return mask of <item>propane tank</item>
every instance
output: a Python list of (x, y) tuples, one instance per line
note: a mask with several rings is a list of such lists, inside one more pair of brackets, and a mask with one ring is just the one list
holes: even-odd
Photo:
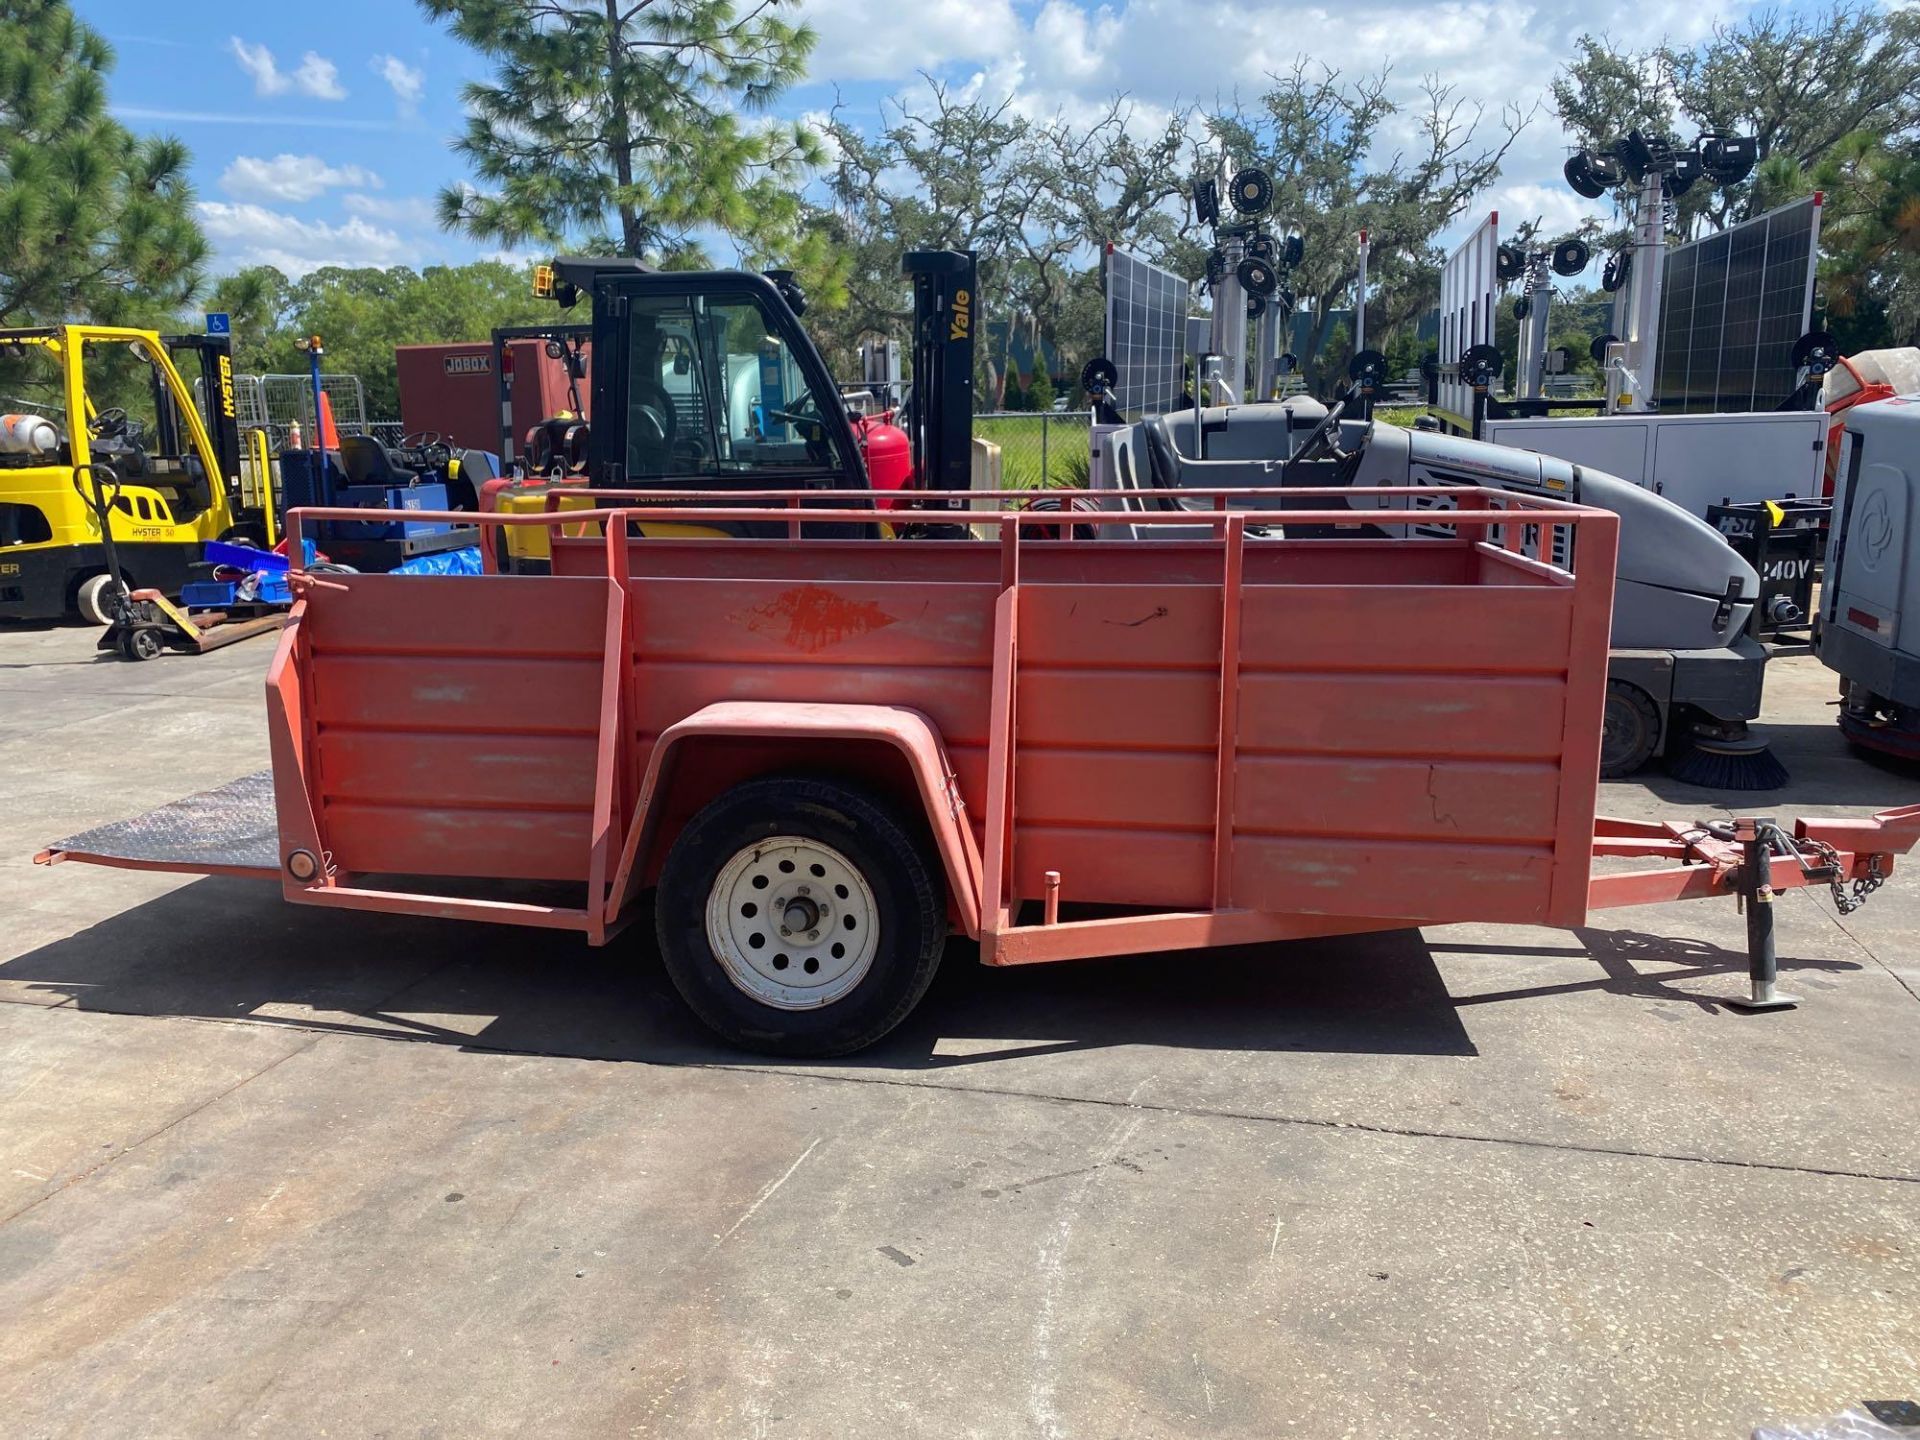
[(44, 417), (36, 414), (0, 414), (0, 454), (42, 457), (51, 456), (60, 448), (59, 427)]
[[(876, 490), (898, 490), (907, 488), (913, 483), (911, 441), (904, 430), (876, 416), (861, 418), (855, 425), (856, 437), (860, 442), (865, 461), (869, 486)], [(878, 508), (891, 508), (892, 501), (878, 501)]]

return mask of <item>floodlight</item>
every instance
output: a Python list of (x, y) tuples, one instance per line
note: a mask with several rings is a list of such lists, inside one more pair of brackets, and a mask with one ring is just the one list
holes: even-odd
[(1217, 224), (1220, 217), (1220, 199), (1216, 181), (1208, 178), (1195, 181), (1193, 199), (1196, 218), (1201, 225), (1211, 226)]
[(1249, 166), (1236, 173), (1231, 181), (1231, 202), (1234, 210), (1243, 216), (1254, 216), (1265, 212), (1271, 204), (1274, 191), (1273, 183), (1266, 171)]
[(1244, 290), (1249, 294), (1264, 297), (1271, 294), (1277, 286), (1277, 276), (1274, 270), (1263, 261), (1250, 257), (1240, 262), (1236, 270), (1236, 276)]
[(1672, 168), (1662, 177), (1662, 193), (1669, 198), (1677, 198), (1687, 192), (1703, 175), (1701, 156), (1697, 151), (1678, 151), (1672, 155)]
[(1612, 187), (1620, 183), (1624, 175), (1619, 163), (1611, 153), (1582, 150), (1577, 152), (1566, 161), (1563, 172), (1569, 186), (1585, 199), (1600, 199)]
[(1647, 174), (1665, 168), (1672, 159), (1672, 145), (1666, 138), (1656, 135), (1650, 136), (1638, 129), (1633, 129), (1613, 147), (1627, 178), (1638, 184)]
[(1582, 273), (1589, 265), (1591, 258), (1590, 248), (1584, 240), (1574, 237), (1560, 241), (1553, 249), (1550, 264), (1554, 272), (1563, 277), (1571, 277)]
[(1718, 186), (1730, 186), (1739, 183), (1749, 175), (1757, 162), (1757, 143), (1754, 137), (1733, 135), (1725, 132), (1710, 132), (1701, 137), (1698, 148), (1706, 175)]

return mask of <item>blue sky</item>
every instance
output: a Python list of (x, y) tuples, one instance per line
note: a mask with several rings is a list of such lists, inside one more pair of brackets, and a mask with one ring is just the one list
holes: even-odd
[[(447, 140), (463, 125), (459, 88), (487, 71), (475, 54), (427, 22), (411, 0), (332, 0), (311, 4), (239, 4), (224, 0), (76, 0), (76, 10), (117, 46), (113, 104), (131, 128), (176, 133), (192, 147), (201, 214), (221, 271), (264, 260), (296, 273), (324, 264), (419, 264), (475, 258), (491, 248), (441, 231), (431, 217), (436, 189), (466, 176)], [(1117, 90), (1134, 98), (1144, 123), (1186, 104), (1259, 91), (1262, 77), (1304, 53), (1358, 70), (1389, 60), (1403, 93), (1432, 71), (1496, 112), (1503, 102), (1537, 100), (1577, 31), (1598, 24), (1629, 45), (1667, 34), (1691, 39), (1748, 8), (1737, 0), (1646, 0), (1612, 15), (1543, 0), (1345, 0), (1337, 6), (1267, 0), (1232, 6), (1204, 0), (802, 0), (820, 37), (809, 81), (783, 99), (784, 114), (824, 112), (839, 95), (856, 121), (871, 123), (886, 97), (917, 90), (928, 72), (963, 90), (1009, 95), (1034, 116), (1090, 111)], [(1563, 141), (1550, 115), (1530, 126), (1486, 205), (1516, 219), (1539, 215), (1555, 226), (1577, 219), (1579, 204), (1558, 177)]]

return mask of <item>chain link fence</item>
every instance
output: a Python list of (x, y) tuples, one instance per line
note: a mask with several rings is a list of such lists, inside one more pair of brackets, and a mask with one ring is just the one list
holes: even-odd
[(972, 425), (975, 437), (997, 444), (1001, 450), (1003, 484), (1009, 488), (1086, 487), (1090, 466), (1090, 415), (1084, 411), (1061, 412), (1009, 412), (977, 414)]

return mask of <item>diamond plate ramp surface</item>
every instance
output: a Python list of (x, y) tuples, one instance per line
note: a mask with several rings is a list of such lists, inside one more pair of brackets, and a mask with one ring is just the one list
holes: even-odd
[(187, 796), (135, 817), (95, 827), (49, 845), (41, 860), (70, 860), (147, 869), (201, 873), (262, 872), (270, 876), (278, 873), (279, 849), (271, 770), (261, 770), (210, 790)]

